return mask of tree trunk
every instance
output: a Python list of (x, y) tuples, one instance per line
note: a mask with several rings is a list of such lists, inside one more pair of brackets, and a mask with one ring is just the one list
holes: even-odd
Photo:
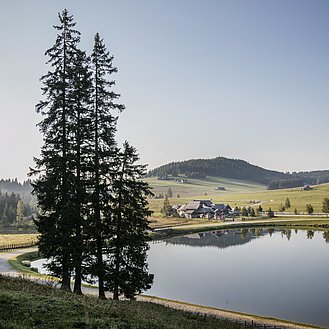
[(67, 258), (65, 255), (63, 258), (63, 271), (62, 275), (61, 288), (59, 289), (67, 291), (72, 292), (70, 282), (71, 277), (70, 274), (67, 264)]
[(119, 300), (119, 291), (118, 287), (119, 288), (117, 283), (116, 282), (113, 292), (113, 300)]
[(106, 299), (105, 293), (104, 282), (104, 268), (102, 250), (102, 242), (100, 237), (98, 237), (97, 246), (97, 258), (98, 278), (99, 283), (98, 281), (99, 291), (98, 289), (99, 294), (98, 298), (101, 299)]
[(73, 292), (76, 294), (81, 295), (83, 294), (81, 285), (82, 286), (81, 282), (82, 282), (81, 264), (81, 257), (78, 257), (77, 259), (77, 263), (75, 267), (75, 279)]

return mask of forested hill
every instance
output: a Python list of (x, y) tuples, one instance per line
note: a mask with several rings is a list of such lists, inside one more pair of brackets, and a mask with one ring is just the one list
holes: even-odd
[(243, 160), (235, 159), (231, 159), (223, 157), (218, 157), (213, 159), (194, 159), (185, 161), (169, 163), (152, 170), (148, 174), (149, 177), (156, 176), (160, 178), (165, 178), (169, 176), (176, 177), (180, 175), (185, 175), (186, 177), (202, 179), (211, 176), (229, 178), (235, 179), (248, 180), (268, 185), (268, 189), (288, 188), (293, 187), (302, 186), (305, 184), (316, 184), (329, 182), (329, 170), (324, 170), (320, 171), (284, 173), (279, 171), (269, 170), (251, 164)]
[(148, 176), (166, 177), (169, 175), (175, 176), (182, 175), (193, 178), (204, 178), (207, 176), (213, 176), (237, 179), (248, 180), (260, 183), (267, 184), (270, 180), (287, 179), (291, 175), (280, 172), (266, 169), (251, 164), (243, 160), (224, 158), (226, 157), (218, 157), (213, 159), (195, 159), (178, 162), (173, 162), (162, 166), (152, 170), (148, 173)]
[(27, 180), (22, 183), (21, 183), (16, 179), (18, 178), (12, 179), (2, 179), (4, 178), (0, 179), (0, 190), (1, 192), (14, 193), (31, 193), (32, 189), (31, 182), (30, 180)]

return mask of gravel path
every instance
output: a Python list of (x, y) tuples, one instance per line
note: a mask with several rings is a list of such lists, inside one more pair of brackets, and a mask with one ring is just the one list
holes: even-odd
[(17, 249), (8, 251), (0, 252), (0, 272), (1, 274), (8, 275), (17, 276), (17, 271), (12, 268), (8, 261), (10, 259), (16, 257), (20, 255), (28, 252), (37, 251), (37, 248), (26, 248), (24, 249)]

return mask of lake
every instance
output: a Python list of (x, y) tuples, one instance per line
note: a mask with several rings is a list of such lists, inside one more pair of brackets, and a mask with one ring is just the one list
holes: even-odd
[[(148, 260), (150, 272), (155, 274), (154, 285), (145, 294), (225, 309), (313, 324), (329, 327), (329, 243), (329, 234), (319, 231), (258, 229), (224, 230), (194, 234), (172, 238), (164, 241), (157, 241), (151, 242)], [(32, 263), (32, 266), (39, 267), (41, 263)]]

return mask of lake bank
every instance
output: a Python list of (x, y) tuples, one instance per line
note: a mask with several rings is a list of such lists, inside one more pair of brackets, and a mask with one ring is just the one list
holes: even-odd
[[(325, 229), (325, 227), (321, 227), (327, 225), (327, 221), (323, 221), (319, 222), (318, 220), (311, 220), (306, 222), (304, 221), (296, 223), (296, 225), (301, 226), (305, 226), (308, 228), (312, 227), (314, 229), (319, 228), (320, 224), (320, 228)], [(194, 311), (196, 312), (200, 312), (201, 314), (201, 309), (205, 308), (218, 311), (218, 308), (209, 307), (205, 307), (195, 304), (199, 304), (201, 303), (189, 304), (191, 303), (176, 302), (172, 300), (170, 300), (170, 305), (168, 304), (167, 306), (173, 305), (171, 306), (177, 305), (174, 307), (183, 307), (180, 305), (184, 305), (184, 307), (188, 307), (185, 305), (192, 305), (192, 307), (197, 307), (199, 307), (198, 311)], [(259, 221), (251, 223), (255, 225), (250, 225), (250, 222), (246, 222), (242, 224), (244, 228), (246, 224), (249, 228), (251, 226), (255, 228), (259, 227), (260, 225), (265, 226)], [(203, 226), (197, 225), (198, 231), (204, 231), (205, 227), (207, 229), (214, 228), (211, 226), (215, 223), (207, 223), (208, 225)], [(222, 229), (227, 229), (227, 225), (228, 224), (235, 225), (232, 227), (238, 229), (242, 228), (239, 226), (235, 226), (241, 224), (241, 222), (236, 224), (230, 223), (222, 223), (226, 225), (222, 225), (219, 227)], [(238, 319), (241, 313), (237, 312), (225, 311), (224, 309), (224, 312), (228, 312), (229, 314), (233, 313), (236, 319)], [(264, 318), (258, 316), (248, 315), (246, 316), (251, 317), (256, 321), (256, 320), (261, 318), (262, 322)], [(161, 302), (165, 301), (164, 300), (167, 302), (169, 301), (162, 298), (156, 298)], [(286, 220), (283, 222), (287, 223), (292, 224), (292, 220)], [(270, 223), (266, 221), (268, 225), (269, 224), (273, 225), (274, 220)], [(284, 321), (278, 320), (282, 323), (286, 323), (288, 322)], [(277, 221), (275, 221), (275, 225), (276, 224), (280, 223)], [(189, 227), (188, 225), (189, 229), (191, 229), (190, 225)], [(152, 301), (155, 301), (154, 297)], [(223, 312), (222, 308), (220, 311)], [(192, 308), (191, 311), (194, 312)], [(281, 224), (282, 226), (282, 222), (281, 220)], [(208, 309), (207, 312), (209, 312)], [(293, 324), (296, 325), (296, 323)], [(278, 323), (277, 326), (279, 326)], [(313, 225), (311, 226), (308, 225)], [(171, 299), (173, 298), (168, 298)], [(249, 313), (251, 312), (246, 312)]]
[(142, 295), (138, 296), (137, 300), (155, 303), (166, 306), (171, 308), (176, 309), (187, 311), (194, 313), (228, 319), (232, 321), (237, 321), (240, 323), (248, 325), (252, 324), (266, 326), (270, 327), (285, 328), (295, 329), (318, 328), (326, 328), (310, 324), (300, 323), (287, 321), (280, 319), (259, 316), (251, 314), (248, 314), (206, 306), (200, 305), (184, 302), (172, 300), (167, 299), (153, 296)]
[(329, 230), (329, 217), (319, 218), (315, 218), (311, 216), (306, 217), (279, 217), (264, 219), (243, 220), (217, 221), (219, 220), (199, 221), (196, 223), (192, 223), (159, 228), (155, 231), (151, 232), (151, 239), (160, 239), (169, 238), (175, 236), (188, 234), (214, 230), (224, 229), (262, 227), (287, 227), (305, 229)]

